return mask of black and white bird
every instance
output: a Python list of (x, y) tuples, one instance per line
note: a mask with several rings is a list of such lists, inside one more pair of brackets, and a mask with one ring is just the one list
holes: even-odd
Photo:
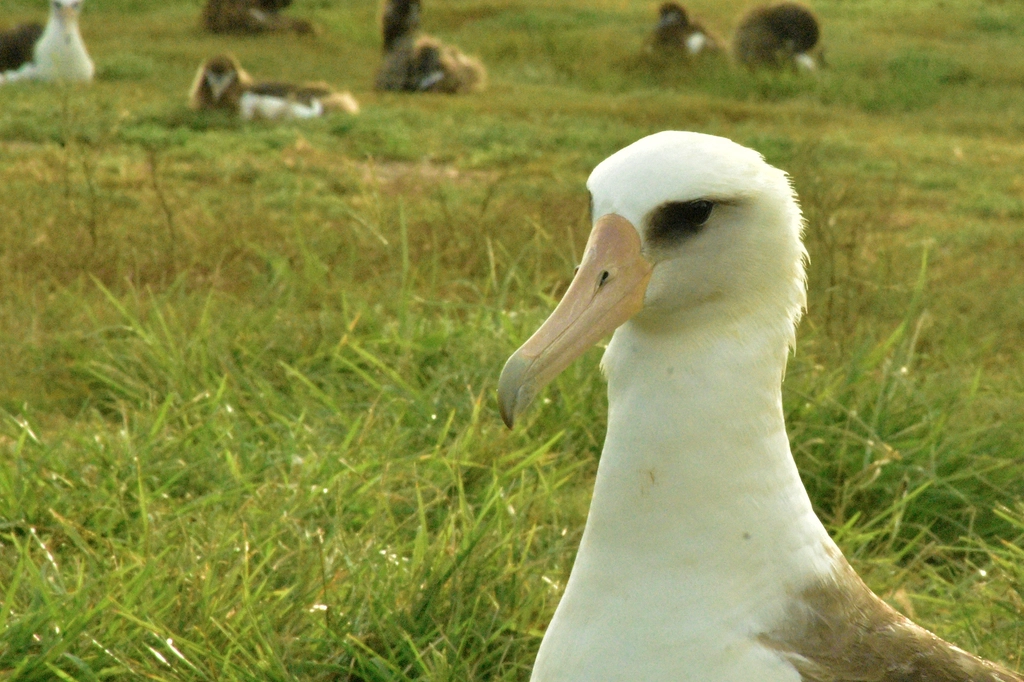
[[(37, 25), (30, 24), (24, 25), (0, 37), (0, 55), (21, 60), (19, 64), (6, 68), (0, 75), (0, 84), (27, 80), (79, 82), (91, 81), (96, 71), (87, 51), (78, 26), (83, 0), (51, 0), (49, 21), (40, 33)], [(32, 40), (31, 50), (27, 45)]]
[(798, 69), (812, 71), (821, 66), (820, 49), (816, 50), (820, 39), (820, 24), (813, 12), (805, 6), (790, 1), (774, 5), (755, 8), (745, 15), (735, 33), (733, 43), (733, 50), (736, 61), (748, 67), (764, 67), (777, 68), (789, 65)]
[(255, 82), (233, 56), (224, 54), (206, 60), (198, 70), (189, 94), (189, 106), (195, 110), (225, 110), (236, 114), (245, 120), (261, 119), (270, 120), (315, 118), (331, 112), (359, 113), (358, 103), (349, 92), (336, 92), (324, 83), (295, 84), (280, 82)]
[(854, 571), (815, 514), (792, 457), (784, 418), (781, 385), (797, 322), (806, 302), (802, 214), (786, 174), (766, 163), (758, 153), (723, 138), (688, 132), (662, 132), (642, 139), (599, 163), (588, 179), (594, 222), (581, 264), (561, 302), (543, 325), (506, 363), (498, 383), (499, 407), (510, 427), (542, 388), (591, 345), (613, 332), (601, 363), (608, 380), (608, 422), (588, 519), (564, 594), (544, 635), (531, 678), (533, 682), (657, 681), (663, 682), (1024, 682), (1024, 677), (965, 652), (912, 623), (871, 592)]
[(673, 54), (682, 54), (690, 56), (720, 52), (720, 42), (698, 22), (692, 20), (683, 6), (675, 2), (666, 2), (659, 8), (659, 19), (647, 42), (647, 51), (652, 53)]
[(420, 0), (384, 0), (381, 20), (383, 60), (375, 79), (375, 89), (385, 91), (460, 93), (481, 91), (486, 85), (486, 70), (478, 60), (466, 55), (456, 48), (445, 44), (433, 37), (419, 33)]

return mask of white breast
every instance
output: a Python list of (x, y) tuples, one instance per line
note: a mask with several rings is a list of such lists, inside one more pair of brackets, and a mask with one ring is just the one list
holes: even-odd
[(77, 26), (56, 26), (52, 21), (35, 47), (34, 61), (39, 73), (37, 80), (89, 81), (93, 78), (95, 67), (87, 52)]
[(691, 54), (697, 54), (704, 49), (708, 41), (706, 35), (700, 32), (696, 32), (687, 37), (686, 42), (687, 51)]
[(760, 360), (769, 350), (777, 357), (787, 341), (750, 327), (710, 348), (703, 342), (660, 345), (628, 323), (617, 331), (604, 357), (609, 379), (609, 422), (589, 518), (566, 591), (547, 630), (534, 670), (533, 682), (643, 681), (648, 682), (800, 682), (796, 669), (758, 639), (760, 634), (773, 631), (787, 614), (793, 595), (834, 569), (834, 545), (815, 515), (792, 460), (784, 427), (779, 386), (781, 368)]
[(260, 119), (277, 120), (294, 118), (301, 119), (320, 117), (324, 111), (322, 103), (317, 99), (313, 99), (309, 105), (283, 98), (246, 92), (240, 99), (240, 114), (244, 120)]
[(793, 57), (794, 61), (798, 68), (808, 71), (815, 71), (817, 68), (817, 64), (814, 58), (810, 55), (806, 53), (798, 53)]

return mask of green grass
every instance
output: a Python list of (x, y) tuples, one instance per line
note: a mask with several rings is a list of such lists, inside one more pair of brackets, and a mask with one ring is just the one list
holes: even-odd
[[(426, 7), (425, 28), (481, 57), (492, 73), (489, 92), (464, 98), (374, 94), (369, 88), (379, 56), (373, 3), (298, 0), (290, 11), (322, 26), (319, 37), (215, 38), (197, 30), (199, 1), (112, 0), (87, 4), (82, 26), (99, 74), (89, 88), (0, 87), (0, 661), (2, 679), (319, 680), (524, 680), (567, 577), (583, 525), (604, 430), (605, 401), (596, 348), (559, 377), (514, 432), (504, 431), (492, 395), (503, 360), (547, 314), (567, 283), (589, 229), (583, 183), (594, 163), (644, 134), (671, 127), (721, 134), (754, 147), (792, 175), (807, 215), (811, 294), (784, 390), (792, 445), (817, 510), (868, 583), (892, 604), (963, 647), (1019, 667), (1024, 649), (1024, 379), (1024, 168), (1023, 10), (1011, 3), (957, 0), (932, 3), (821, 0), (830, 69), (813, 78), (739, 72), (722, 63), (696, 69), (639, 56), (655, 4), (604, 0), (441, 0)], [(363, 115), (271, 126), (188, 112), (184, 96), (201, 59), (230, 49), (255, 76), (322, 79), (356, 93)], [(732, 0), (691, 8), (725, 36), (746, 4)], [(37, 1), (5, 0), (5, 22), (41, 17)]]

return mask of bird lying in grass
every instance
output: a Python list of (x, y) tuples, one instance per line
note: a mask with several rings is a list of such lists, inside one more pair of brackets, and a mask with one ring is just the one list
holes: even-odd
[(659, 19), (647, 42), (646, 48), (648, 52), (670, 55), (675, 54), (694, 56), (701, 54), (715, 53), (720, 51), (720, 42), (698, 22), (692, 21), (684, 8), (676, 2), (666, 2), (659, 8)]
[(294, 32), (300, 34), (310, 34), (315, 32), (313, 25), (305, 20), (281, 16), (279, 12), (290, 5), (293, 0), (207, 0), (202, 16), (203, 25), (209, 32), (222, 33), (254, 34), (268, 32)]
[[(83, 0), (51, 0), (51, 9), (49, 19), (44, 29), (39, 33), (36, 25), (28, 24), (4, 34), (0, 42), (0, 53), (12, 60), (18, 58), (22, 62), (0, 74), (0, 84), (31, 80), (43, 81), (86, 82), (91, 81), (96, 71), (87, 51), (78, 26)], [(25, 60), (27, 54), (32, 56)]]
[(802, 5), (787, 2), (753, 9), (742, 20), (734, 35), (733, 48), (735, 60), (748, 67), (762, 67), (777, 68), (789, 66), (802, 70), (813, 71), (820, 66), (820, 55), (816, 58), (813, 53), (820, 40), (820, 25), (813, 12)]
[(511, 427), (541, 388), (591, 346), (613, 332), (601, 363), (608, 380), (608, 423), (589, 514), (570, 578), (541, 644), (531, 679), (535, 682), (587, 682), (617, 680), (671, 682), (1024, 682), (1022, 676), (960, 650), (911, 622), (881, 600), (858, 577), (815, 514), (791, 454), (780, 387), (806, 297), (802, 214), (786, 173), (768, 165), (758, 153), (723, 138), (688, 132), (663, 132), (642, 139), (599, 163), (588, 179), (594, 225), (580, 265), (564, 297), (544, 324), (506, 363), (498, 383), (499, 408)]
[(375, 89), (386, 91), (460, 93), (481, 91), (486, 85), (486, 70), (479, 61), (464, 54), (456, 48), (445, 44), (430, 36), (419, 34), (420, 0), (385, 0), (381, 22), (384, 56), (375, 80)]
[(359, 105), (349, 92), (336, 92), (324, 83), (296, 84), (277, 82), (255, 82), (233, 56), (224, 54), (208, 59), (199, 68), (190, 91), (189, 104), (193, 110), (224, 110), (236, 113), (245, 120), (260, 119), (273, 120), (317, 117), (329, 112), (359, 113)]

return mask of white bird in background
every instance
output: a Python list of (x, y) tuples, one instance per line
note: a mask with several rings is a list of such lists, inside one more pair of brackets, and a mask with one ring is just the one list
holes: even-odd
[(34, 45), (32, 60), (24, 64), (20, 68), (0, 74), (0, 84), (25, 80), (90, 82), (94, 75), (95, 67), (87, 52), (79, 28), (79, 17), (84, 0), (51, 0), (51, 10), (48, 22), (42, 34)]
[(508, 360), (497, 387), (502, 416), (510, 426), (539, 390), (584, 350), (614, 330), (602, 363), (608, 379), (608, 426), (588, 519), (567, 587), (543, 639), (531, 680), (542, 682), (1024, 682), (1024, 678), (954, 647), (909, 621), (872, 593), (855, 573), (815, 515), (791, 454), (782, 407), (781, 381), (806, 297), (801, 213), (785, 173), (767, 164), (756, 152), (717, 136), (665, 131), (642, 139), (599, 163), (588, 180), (595, 222), (581, 265), (562, 301), (541, 328)]

